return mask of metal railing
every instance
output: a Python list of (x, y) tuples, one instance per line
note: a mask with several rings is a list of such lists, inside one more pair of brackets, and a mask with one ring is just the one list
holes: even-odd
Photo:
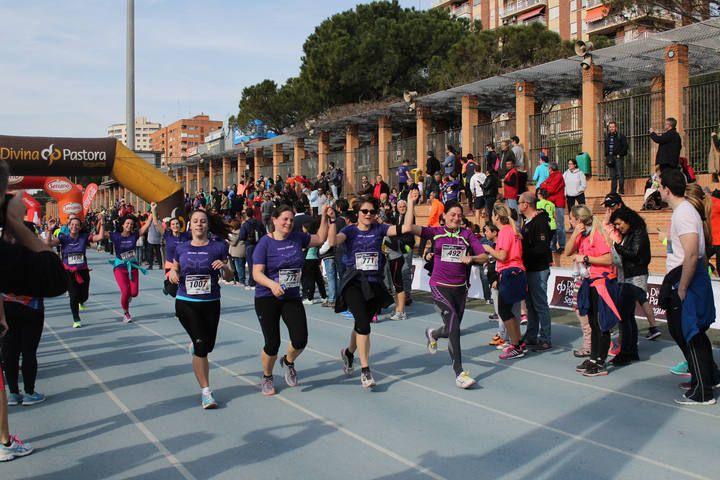
[(547, 0), (521, 0), (511, 3), (506, 4), (500, 13), (501, 18), (509, 16), (517, 13), (523, 10), (536, 5), (547, 5)]
[(213, 184), (210, 186), (212, 191), (212, 187), (216, 187), (220, 190), (224, 189), (225, 187), (223, 184), (223, 178), (222, 173), (218, 174), (213, 175)]
[(705, 173), (709, 172), (708, 157), (712, 142), (711, 134), (720, 130), (720, 79), (686, 87), (684, 92), (685, 106), (685, 129), (683, 141), (684, 151), (691, 165), (695, 171)]
[(482, 158), (486, 150), (485, 146), (489, 143), (493, 143), (499, 152), (500, 142), (507, 139), (516, 134), (516, 123), (515, 118), (510, 118), (476, 125), (473, 129), (473, 153), (476, 159)]
[(446, 149), (448, 145), (452, 145), (458, 154), (463, 153), (461, 150), (461, 129), (452, 129), (427, 135), (427, 142), (428, 150), (432, 150), (438, 159), (444, 159), (446, 155)]
[(301, 160), (301, 170), (300, 174), (306, 176), (313, 183), (316, 179), (318, 172), (319, 160), (317, 156), (307, 156)]
[(260, 175), (267, 179), (268, 178), (273, 178), (274, 181), (273, 172), (273, 166), (271, 161), (266, 160), (265, 164), (260, 166)]
[(575, 158), (582, 151), (582, 106), (553, 110), (531, 116), (530, 121), (530, 143), (532, 147), (527, 154), (525, 163), (530, 175), (534, 175), (534, 168), (539, 162), (540, 153), (544, 151), (550, 162), (557, 162), (562, 173), (566, 170), (568, 160)]
[(378, 149), (377, 145), (369, 145), (356, 149), (353, 153), (353, 160), (355, 167), (355, 176), (352, 184), (355, 191), (360, 187), (362, 176), (367, 176), (371, 184), (374, 183), (375, 178), (378, 174), (379, 170), (379, 164)]
[(606, 101), (598, 104), (600, 124), (598, 128), (599, 138), (597, 169), (592, 173), (602, 179), (609, 179), (608, 170), (604, 158), (605, 139), (607, 132), (607, 126), (610, 121), (617, 122), (619, 132), (626, 136), (629, 148), (624, 163), (624, 178), (638, 178), (649, 177), (653, 171), (657, 146), (650, 140), (649, 129), (654, 128), (661, 132), (664, 124), (664, 92), (653, 92)]
[(417, 137), (406, 137), (408, 138), (398, 139), (388, 143), (386, 152), (389, 176), (386, 180), (388, 184), (393, 185), (397, 183), (397, 169), (406, 158), (413, 169), (417, 164)]

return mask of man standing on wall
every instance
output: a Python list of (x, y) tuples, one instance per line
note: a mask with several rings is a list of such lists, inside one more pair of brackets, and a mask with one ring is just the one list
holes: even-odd
[(628, 150), (628, 143), (625, 135), (619, 132), (616, 121), (611, 121), (608, 125), (608, 132), (605, 139), (605, 163), (608, 168), (611, 179), (611, 193), (618, 193), (617, 188), (619, 185), (619, 194), (624, 195), (624, 160)]

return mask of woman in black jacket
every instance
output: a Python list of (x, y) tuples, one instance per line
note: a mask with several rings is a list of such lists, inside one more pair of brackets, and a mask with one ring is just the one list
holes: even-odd
[(482, 186), (488, 218), (492, 218), (493, 210), (494, 205), (497, 199), (499, 187), (499, 179), (497, 174), (497, 170), (492, 169), (488, 169), (486, 179)]
[(645, 222), (639, 214), (626, 206), (623, 206), (611, 214), (610, 221), (622, 238), (621, 243), (614, 243), (614, 248), (621, 259), (623, 276), (620, 280), (620, 308), (621, 320), (620, 325), (622, 338), (621, 345), (621, 352), (611, 362), (616, 366), (621, 366), (639, 360), (637, 348), (638, 336), (638, 329), (635, 317), (635, 303), (642, 305), (648, 301), (647, 294), (648, 268), (651, 258), (650, 242)]

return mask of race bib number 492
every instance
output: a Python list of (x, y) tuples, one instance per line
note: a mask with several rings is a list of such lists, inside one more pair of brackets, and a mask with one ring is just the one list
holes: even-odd
[(442, 246), (441, 261), (445, 262), (454, 263), (462, 263), (462, 257), (465, 256), (466, 248), (460, 245), (449, 245), (447, 244)]
[(379, 263), (379, 254), (376, 252), (364, 252), (360, 253), (356, 253), (356, 270), (363, 271), (377, 271)]

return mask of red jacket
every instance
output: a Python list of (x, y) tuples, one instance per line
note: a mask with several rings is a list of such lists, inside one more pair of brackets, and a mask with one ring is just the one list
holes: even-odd
[(543, 182), (542, 187), (548, 190), (548, 200), (552, 202), (557, 208), (566, 208), (565, 187), (564, 179), (559, 170), (551, 170), (549, 177)]
[(507, 200), (517, 200), (519, 196), (518, 189), (519, 185), (518, 184), (518, 171), (514, 167), (510, 170), (509, 170), (503, 180), (504, 185), (503, 192), (503, 197)]

